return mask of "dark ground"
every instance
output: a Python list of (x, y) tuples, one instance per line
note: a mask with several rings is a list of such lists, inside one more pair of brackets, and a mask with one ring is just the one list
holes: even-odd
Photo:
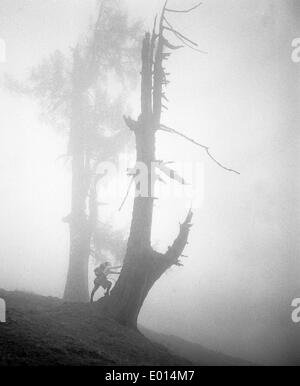
[[(65, 303), (60, 299), (19, 292), (8, 292), (0, 289), (0, 297), (6, 300), (7, 310), (7, 323), (0, 323), (0, 366), (7, 365), (78, 365), (168, 365), (173, 366), (197, 364), (202, 365), (240, 365), (248, 363), (208, 350), (197, 344), (193, 344), (178, 338), (160, 334), (141, 328), (142, 334), (123, 327), (112, 320), (99, 316), (89, 304), (75, 304)], [(148, 336), (151, 340), (143, 336)]]

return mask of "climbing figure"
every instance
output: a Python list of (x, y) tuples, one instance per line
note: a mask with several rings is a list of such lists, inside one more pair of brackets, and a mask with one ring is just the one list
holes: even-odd
[(94, 270), (96, 277), (94, 281), (94, 287), (92, 291), (90, 301), (92, 304), (94, 296), (96, 292), (100, 286), (104, 289), (106, 290), (105, 295), (106, 296), (110, 295), (110, 291), (112, 284), (112, 282), (107, 279), (107, 276), (111, 274), (120, 274), (120, 272), (117, 272), (113, 270), (118, 269), (122, 267), (123, 266), (117, 266), (111, 267), (111, 263), (107, 262), (105, 262), (101, 264)]

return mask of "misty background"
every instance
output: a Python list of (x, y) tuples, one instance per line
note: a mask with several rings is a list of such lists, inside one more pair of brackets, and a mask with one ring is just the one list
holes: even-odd
[[(275, 361), (289, 356), (291, 331), (299, 337), (299, 328), (291, 323), (291, 300), (300, 296), (299, 231), (299, 97), (300, 65), (291, 61), (291, 41), (300, 35), (300, 3), (296, 0), (207, 0), (196, 12), (186, 15), (172, 15), (173, 24), (187, 35), (193, 38), (207, 54), (201, 54), (184, 48), (167, 62), (171, 80), (168, 88), (169, 110), (163, 117), (164, 122), (209, 147), (218, 160), (241, 172), (240, 176), (225, 172), (209, 160), (201, 149), (168, 134), (158, 134), (158, 158), (178, 162), (198, 162), (203, 164), (203, 201), (195, 211), (184, 268), (172, 268), (157, 283), (147, 298), (140, 315), (139, 323), (156, 331), (173, 334), (222, 352), (255, 361)], [(70, 210), (70, 174), (68, 164), (60, 157), (66, 153), (67, 138), (41, 119), (39, 105), (36, 100), (13, 94), (2, 86), (0, 93), (0, 171), (1, 175), (0, 226), (0, 287), (10, 290), (19, 289), (50, 296), (62, 297), (68, 262), (68, 227), (61, 220)], [(86, 32), (97, 11), (97, 0), (0, 0), (0, 38), (6, 42), (6, 62), (0, 64), (1, 81), (8, 74), (20, 80), (27, 78), (32, 68), (57, 49), (67, 53)], [(152, 243), (163, 251), (173, 239), (190, 203), (181, 198), (172, 197), (159, 200), (155, 208)], [(133, 20), (141, 19), (146, 30), (151, 30), (155, 14), (161, 10), (164, 1), (122, 0), (120, 4)], [(128, 200), (122, 212), (118, 212), (120, 199), (110, 203), (110, 219), (117, 226), (128, 231), (133, 200)], [(139, 109), (138, 88), (130, 101), (134, 116)], [(182, 8), (183, 1), (171, 0), (173, 8)], [(91, 261), (91, 284), (93, 278)]]

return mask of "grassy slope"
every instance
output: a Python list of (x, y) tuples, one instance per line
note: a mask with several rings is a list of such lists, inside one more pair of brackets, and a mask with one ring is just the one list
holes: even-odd
[(0, 365), (133, 365), (222, 365), (250, 365), (248, 363), (207, 349), (198, 344), (191, 343), (177, 337), (159, 334), (147, 329), (140, 327), (142, 334), (128, 329), (107, 318), (101, 318), (89, 304), (75, 304), (65, 303), (57, 298), (47, 297), (21, 292), (8, 292), (0, 289), (0, 296), (6, 300), (7, 308), (7, 323), (0, 323)]
[(89, 304), (67, 304), (58, 299), (19, 292), (7, 292), (0, 289), (0, 296), (6, 300), (7, 308), (7, 323), (0, 323), (0, 365), (147, 365), (190, 365), (188, 361), (171, 354), (163, 347), (149, 340), (139, 333), (129, 330), (106, 318), (100, 318)]

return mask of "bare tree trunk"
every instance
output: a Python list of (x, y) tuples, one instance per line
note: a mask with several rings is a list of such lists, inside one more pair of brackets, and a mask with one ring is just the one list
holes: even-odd
[(74, 155), (72, 163), (72, 209), (69, 221), (70, 236), (69, 259), (69, 265), (67, 279), (64, 294), (64, 300), (78, 302), (87, 302), (89, 298), (88, 283), (88, 263), (90, 251), (90, 235), (88, 223), (85, 210), (86, 196), (85, 191), (83, 157), (78, 155)]
[(88, 171), (85, 148), (86, 144), (85, 135), (83, 103), (84, 87), (82, 83), (81, 65), (80, 58), (75, 50), (74, 55), (73, 80), (73, 93), (71, 111), (70, 138), (70, 151), (72, 159), (72, 178), (71, 201), (71, 213), (68, 219), (70, 234), (69, 259), (69, 265), (63, 300), (77, 302), (87, 302), (89, 299), (88, 282), (88, 263), (90, 252), (90, 229), (87, 217), (86, 208), (86, 204), (89, 184)]
[(138, 316), (145, 299), (151, 289), (157, 280), (161, 277), (163, 273), (173, 265), (180, 265), (179, 259), (187, 243), (188, 234), (191, 224), (192, 213), (190, 211), (185, 221), (180, 227), (180, 231), (178, 236), (172, 245), (165, 254), (161, 254), (155, 251), (151, 248), (145, 248), (130, 246), (127, 250), (122, 271), (120, 277), (109, 298), (102, 299), (103, 307), (103, 311), (119, 322), (129, 327), (136, 328)]
[(68, 272), (67, 277), (64, 294), (64, 300), (74, 302), (86, 302), (89, 300), (88, 281), (88, 273), (89, 241), (83, 237), (78, 235), (82, 234), (80, 223), (74, 226), (70, 225), (70, 241), (69, 264)]
[[(155, 32), (155, 26), (152, 36), (147, 32), (143, 41), (142, 56), (141, 108), (141, 114), (137, 122), (125, 117), (126, 124), (135, 132), (137, 156), (137, 167), (140, 162), (148, 168), (148, 181), (146, 195), (139, 192), (139, 182), (136, 186), (136, 196), (134, 202), (131, 226), (123, 268), (120, 276), (110, 296), (100, 300), (99, 305), (102, 310), (121, 323), (133, 328), (137, 328), (137, 320), (140, 310), (147, 295), (154, 284), (166, 270), (174, 264), (180, 266), (179, 259), (187, 242), (192, 215), (190, 211), (185, 221), (181, 226), (179, 235), (165, 254), (161, 254), (153, 250), (151, 246), (151, 233), (154, 197), (152, 196), (155, 179), (151, 172), (152, 166), (155, 161), (155, 133), (160, 124), (160, 119), (162, 104), (162, 88), (165, 81), (165, 75), (162, 64), (165, 57), (163, 53), (164, 44), (163, 29), (162, 25), (164, 12), (163, 10), (160, 26), (159, 36)], [(156, 53), (154, 58), (155, 45)]]

